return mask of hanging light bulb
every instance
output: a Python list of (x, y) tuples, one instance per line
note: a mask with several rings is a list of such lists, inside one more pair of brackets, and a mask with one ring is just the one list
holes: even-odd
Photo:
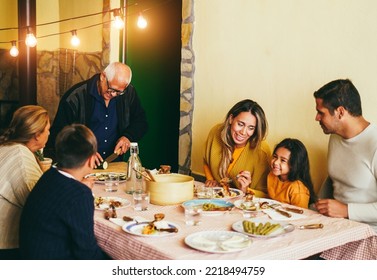
[(27, 27), (27, 33), (25, 41), (25, 44), (29, 47), (35, 47), (37, 43), (37, 39), (36, 38), (32, 32), (31, 28), (29, 27)]
[(10, 50), (10, 55), (13, 57), (17, 57), (19, 53), (19, 51), (16, 44), (16, 41), (12, 41), (11, 44), (12, 42), (12, 46)]
[(123, 29), (124, 27), (124, 22), (121, 17), (121, 14), (120, 9), (116, 9), (112, 12), (114, 12), (114, 16), (113, 27), (115, 27), (117, 29)]
[(147, 22), (145, 18), (143, 16), (141, 12), (138, 17), (138, 19), (137, 23), (138, 27), (142, 29), (146, 28), (148, 23)]
[(80, 45), (80, 40), (77, 35), (77, 30), (73, 30), (71, 31), (72, 35), (71, 40), (71, 45), (75, 47), (76, 47)]

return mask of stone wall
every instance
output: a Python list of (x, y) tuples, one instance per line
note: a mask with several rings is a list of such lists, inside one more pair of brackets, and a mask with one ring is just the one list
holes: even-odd
[(39, 105), (48, 109), (51, 121), (53, 120), (61, 97), (70, 87), (79, 82), (87, 79), (104, 69), (102, 52), (92, 53), (81, 53), (71, 49), (61, 49), (56, 51), (43, 51), (37, 53), (37, 101)]
[(179, 138), (179, 173), (187, 174), (191, 174), (191, 158), (192, 136), (192, 122), (194, 106), (194, 85), (193, 81), (194, 71), (194, 55), (192, 47), (192, 38), (194, 22), (193, 8), (194, 0), (182, 0), (182, 29), (181, 73), (180, 102), (180, 125), (179, 129), (180, 133)]

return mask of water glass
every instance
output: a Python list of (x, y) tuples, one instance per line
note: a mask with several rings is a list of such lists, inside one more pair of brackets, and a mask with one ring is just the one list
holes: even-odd
[(116, 192), (118, 191), (119, 181), (119, 174), (117, 173), (108, 173), (106, 178), (105, 181), (105, 191), (108, 192)]
[(186, 225), (193, 226), (199, 225), (201, 222), (201, 217), (202, 207), (200, 206), (185, 206), (184, 209), (185, 217), (185, 221)]
[(197, 198), (206, 198), (208, 199), (213, 198), (213, 188), (207, 186), (203, 184), (196, 187), (196, 192)]
[(133, 193), (134, 209), (136, 211), (143, 211), (148, 210), (148, 208), (150, 201), (150, 193), (147, 191), (136, 191)]

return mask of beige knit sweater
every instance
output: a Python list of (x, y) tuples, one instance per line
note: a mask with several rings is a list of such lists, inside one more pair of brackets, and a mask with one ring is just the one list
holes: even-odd
[(33, 154), (25, 145), (19, 144), (15, 144), (8, 146), (0, 146), (0, 249), (7, 249), (18, 248), (19, 226), (20, 217), (22, 209), (30, 192), (42, 174), (42, 172)]

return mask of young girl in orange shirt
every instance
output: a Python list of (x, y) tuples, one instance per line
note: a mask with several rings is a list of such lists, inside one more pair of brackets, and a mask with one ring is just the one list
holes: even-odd
[(310, 174), (310, 169), (307, 151), (302, 142), (296, 139), (287, 138), (278, 143), (273, 152), (271, 163), (271, 170), (267, 179), (267, 188), (269, 197), (280, 202), (298, 206), (304, 208), (308, 208), (311, 203), (315, 202), (316, 198)]

